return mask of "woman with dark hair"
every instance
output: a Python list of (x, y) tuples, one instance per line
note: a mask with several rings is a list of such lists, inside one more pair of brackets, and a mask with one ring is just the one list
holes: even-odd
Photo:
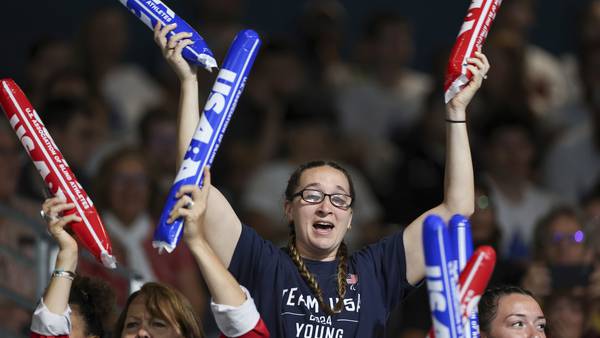
[[(333, 162), (317, 161), (300, 166), (292, 175), (285, 191), (284, 213), (290, 227), (289, 245), (282, 250), (262, 238), (250, 227), (244, 226), (226, 199), (215, 187), (211, 186), (203, 231), (207, 241), (220, 259), (240, 282), (250, 290), (271, 333), (278, 337), (300, 336), (367, 337), (383, 336), (390, 311), (425, 275), (425, 268), (422, 241), (422, 221), (428, 214), (435, 213), (446, 219), (457, 213), (469, 216), (473, 210), (473, 174), (467, 133), (465, 109), (479, 87), (489, 67), (486, 57), (478, 51), (467, 67), (475, 76), (446, 107), (447, 151), (444, 198), (441, 204), (426, 212), (411, 223), (407, 228), (352, 255), (348, 253), (343, 241), (347, 231), (352, 227), (354, 191), (351, 179), (345, 170)], [(197, 69), (190, 66), (181, 56), (180, 50), (191, 42), (183, 32), (169, 39), (165, 36), (175, 27), (171, 25), (155, 28), (155, 40), (181, 81), (178, 152), (182, 160), (199, 120)], [(182, 197), (173, 209), (177, 210), (188, 203), (194, 187), (184, 187), (179, 191)]]
[(478, 304), (480, 330), (482, 338), (499, 338), (536, 337), (541, 338), (546, 337), (546, 319), (538, 303), (533, 296), (531, 292), (522, 288), (514, 286), (503, 286), (486, 290)]
[[(126, 146), (116, 149), (102, 161), (95, 179), (94, 199), (112, 243), (114, 254), (121, 266), (128, 268), (135, 274), (138, 285), (148, 282), (158, 282), (172, 286), (185, 295), (199, 313), (206, 309), (207, 295), (201, 287), (201, 280), (193, 258), (186, 246), (169, 255), (160, 255), (152, 246), (152, 237), (157, 218), (153, 215), (152, 198), (156, 190), (156, 182), (152, 180), (150, 169), (144, 154), (139, 148)], [(79, 268), (83, 273), (106, 279), (114, 289), (117, 296), (117, 302), (121, 307), (127, 299), (130, 281), (110, 273), (104, 267), (81, 260)]]
[[(57, 241), (59, 248), (54, 269), (48, 286), (33, 315), (31, 327), (32, 337), (46, 337), (101, 338), (106, 336), (110, 331), (108, 324), (112, 318), (115, 297), (110, 287), (101, 280), (77, 276), (75, 272), (78, 261), (78, 245), (72, 236), (65, 231), (64, 226), (73, 221), (81, 221), (77, 215), (73, 214), (58, 218), (49, 218), (48, 229), (52, 237)], [(49, 215), (49, 204), (57, 206), (56, 213), (72, 208), (72, 204), (57, 204), (58, 198), (46, 201), (43, 208), (45, 215)]]
[(545, 215), (536, 226), (535, 233), (535, 244), (536, 260), (527, 269), (522, 281), (522, 285), (533, 292), (536, 296), (541, 297), (549, 296), (552, 292), (568, 289), (579, 295), (586, 295), (590, 300), (598, 298), (600, 287), (600, 280), (591, 277), (600, 275), (600, 264), (593, 256), (594, 243), (590, 242), (584, 230), (584, 221), (577, 210), (570, 206), (558, 206)]

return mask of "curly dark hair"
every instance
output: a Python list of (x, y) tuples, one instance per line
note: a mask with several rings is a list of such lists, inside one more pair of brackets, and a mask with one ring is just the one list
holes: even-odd
[(107, 337), (111, 329), (106, 324), (112, 319), (113, 311), (115, 307), (115, 296), (112, 290), (108, 284), (100, 279), (83, 276), (77, 276), (74, 280), (70, 292), (69, 301), (69, 305), (81, 314), (85, 324), (84, 332), (87, 336), (94, 335), (100, 337)]

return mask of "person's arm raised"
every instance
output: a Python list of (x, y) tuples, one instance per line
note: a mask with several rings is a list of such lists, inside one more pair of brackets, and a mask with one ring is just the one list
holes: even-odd
[[(173, 36), (167, 41), (166, 34), (175, 27), (168, 25), (161, 28), (158, 24), (155, 28), (155, 41), (160, 48), (164, 57), (176, 73), (180, 81), (181, 87), (181, 94), (179, 102), (177, 125), (178, 130), (177, 149), (177, 170), (180, 166), (200, 119), (200, 110), (198, 90), (197, 68), (189, 65), (182, 57), (181, 52), (185, 46), (192, 43), (187, 37), (186, 33), (181, 33)], [(211, 193), (209, 194), (205, 219), (204, 231), (206, 240), (223, 263), (227, 267), (231, 259), (241, 232), (241, 222), (229, 203), (223, 195), (211, 185)]]
[(209, 199), (214, 190), (205, 188), (210, 187), (211, 181), (210, 173), (208, 168), (204, 168), (204, 177), (205, 187), (201, 188), (194, 185), (183, 185), (175, 197), (180, 198), (175, 205), (173, 211), (170, 215), (172, 218), (183, 217), (185, 221), (183, 236), (185, 242), (189, 248), (196, 261), (209, 290), (216, 303), (234, 306), (238, 306), (244, 302), (246, 297), (235, 278), (231, 275), (222, 262), (218, 259), (213, 250), (208, 244), (204, 235), (203, 227), (204, 227), (208, 210)]
[(73, 276), (77, 267), (78, 253), (78, 248), (76, 240), (63, 228), (69, 223), (73, 221), (82, 221), (77, 215), (73, 214), (58, 218), (59, 214), (74, 207), (74, 205), (65, 203), (57, 197), (45, 200), (42, 211), (48, 216), (48, 229), (53, 238), (57, 241), (59, 247), (59, 251), (56, 259), (55, 270), (66, 277), (54, 276), (51, 278), (48, 286), (43, 296), (44, 303), (50, 312), (57, 314), (63, 314), (67, 308)]
[(474, 179), (472, 162), (466, 123), (466, 108), (481, 85), (484, 77), (489, 69), (489, 64), (486, 57), (481, 52), (476, 52), (475, 57), (470, 59), (468, 68), (474, 75), (470, 81), (446, 106), (446, 156), (444, 186), (444, 198), (442, 203), (421, 215), (406, 228), (403, 239), (405, 248), (406, 262), (406, 272), (408, 282), (414, 285), (424, 278), (425, 272), (424, 250), (422, 237), (423, 221), (427, 215), (434, 213), (439, 215), (447, 221), (453, 214), (461, 214), (468, 217), (474, 212)]

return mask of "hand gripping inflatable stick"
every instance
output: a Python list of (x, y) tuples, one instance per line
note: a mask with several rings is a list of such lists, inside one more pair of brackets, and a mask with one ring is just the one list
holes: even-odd
[(483, 45), (496, 14), (501, 4), (502, 0), (472, 0), (470, 6), (450, 55), (445, 77), (444, 89), (445, 95), (445, 102), (448, 103), (473, 76), (467, 68), (467, 59), (473, 57), (474, 53)]
[(161, 251), (173, 252), (180, 238), (183, 227), (183, 221), (180, 217), (171, 224), (167, 223), (168, 217), (177, 200), (175, 196), (181, 186), (191, 184), (202, 185), (203, 169), (206, 165), (211, 165), (228, 123), (234, 111), (240, 96), (243, 91), (249, 73), (259, 49), (260, 41), (258, 34), (251, 30), (243, 30), (237, 34), (230, 48), (208, 98), (195, 133), (193, 136), (177, 176), (171, 188), (164, 208), (154, 235), (153, 246)]
[(41, 176), (52, 194), (63, 198), (69, 203), (73, 203), (75, 208), (66, 212), (66, 214), (76, 213), (82, 220), (78, 222), (72, 222), (71, 227), (79, 241), (107, 268), (116, 268), (116, 262), (112, 254), (111, 243), (99, 216), (91, 200), (77, 180), (31, 104), (25, 95), (14, 81), (10, 79), (1, 79), (0, 84), (0, 104), (10, 123)]
[(158, 21), (163, 26), (175, 23), (177, 24), (175, 29), (168, 33), (168, 37), (181, 32), (189, 32), (193, 34), (190, 38), (194, 43), (184, 48), (181, 55), (192, 64), (201, 66), (210, 71), (218, 66), (211, 51), (206, 44), (203, 38), (186, 22), (181, 18), (175, 14), (172, 10), (159, 0), (118, 0), (125, 6), (147, 26), (152, 30)]

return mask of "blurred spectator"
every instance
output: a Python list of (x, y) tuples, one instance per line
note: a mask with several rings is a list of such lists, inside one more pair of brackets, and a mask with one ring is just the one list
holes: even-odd
[(574, 38), (576, 41), (577, 50), (568, 52), (563, 58), (564, 67), (568, 75), (567, 80), (570, 91), (571, 100), (567, 106), (560, 112), (556, 122), (563, 127), (560, 131), (565, 132), (585, 122), (589, 117), (588, 108), (588, 104), (584, 94), (583, 83), (584, 79), (581, 75), (580, 55), (592, 46), (600, 43), (600, 0), (585, 0), (576, 18), (577, 26), (577, 34)]
[(241, 24), (242, 18), (244, 14), (245, 4), (243, 0), (202, 1), (200, 0), (194, 0), (193, 4), (197, 18), (189, 23), (199, 22), (199, 25), (195, 25), (198, 30), (206, 40), (218, 61), (223, 59), (234, 37), (238, 31), (244, 28)]
[(409, 131), (418, 121), (426, 95), (430, 92), (432, 83), (428, 75), (412, 70), (409, 66), (414, 50), (412, 28), (406, 19), (392, 12), (372, 16), (368, 22), (365, 32), (365, 40), (363, 45), (365, 49), (363, 63), (368, 72), (366, 79), (340, 90), (337, 100), (339, 115), (339, 127), (345, 137), (353, 141), (348, 143), (354, 158), (353, 163), (357, 163), (376, 185), (376, 189), (386, 184), (390, 178), (391, 171), (398, 159), (398, 152), (390, 141), (392, 133)]
[[(537, 45), (532, 44), (529, 38), (531, 27), (535, 24), (537, 0), (504, 0), (492, 30), (490, 39), (506, 46), (510, 46), (521, 51), (524, 64), (523, 72), (519, 74), (525, 81), (526, 89), (521, 95), (527, 100), (528, 107), (539, 117), (547, 117), (564, 106), (568, 99), (569, 91), (565, 79), (565, 75), (557, 58)], [(496, 60), (490, 57), (490, 63), (494, 65)]]
[[(582, 200), (582, 207), (584, 212), (586, 224), (585, 231), (588, 237), (587, 241), (590, 243), (590, 249), (593, 250), (594, 260), (596, 267), (600, 264), (600, 180), (595, 186)], [(588, 330), (592, 336), (596, 338), (600, 337), (600, 289), (597, 288), (591, 292), (595, 295), (595, 300), (592, 306), (588, 309), (590, 318), (588, 328)], [(590, 276), (591, 284), (600, 286), (600, 267), (595, 270), (597, 271), (594, 275)]]
[[(33, 260), (36, 242), (33, 231), (23, 224), (2, 215), (0, 219), (0, 264), (0, 285), (16, 293), (25, 299), (34, 302), (36, 297), (35, 292), (36, 281), (35, 274), (35, 267), (27, 264), (28, 259)], [(18, 139), (6, 120), (2, 119), (0, 123), (0, 179), (0, 203), (4, 207), (11, 209), (15, 212), (29, 218), (39, 217), (39, 206), (34, 202), (18, 194), (17, 190), (20, 173), (21, 160), (25, 157), (25, 151), (19, 143)], [(4, 326), (16, 333), (23, 333), (29, 323), (30, 317), (30, 312), (2, 295), (0, 299), (0, 318), (11, 318), (3, 321)], [(13, 254), (24, 256), (25, 260), (13, 258)], [(42, 181), (38, 174), (37, 180)]]
[(83, 65), (88, 73), (93, 85), (103, 96), (116, 114), (117, 121), (113, 121), (111, 125), (120, 127), (119, 131), (123, 132), (122, 137), (131, 136), (130, 132), (134, 131), (143, 112), (150, 108), (157, 106), (162, 101), (161, 89), (154, 79), (147, 74), (142, 68), (137, 65), (123, 62), (123, 60), (129, 38), (125, 15), (129, 15), (122, 8), (109, 6), (95, 10), (86, 21), (82, 28), (80, 44)]
[[(589, 239), (590, 243), (600, 243), (600, 181), (599, 181), (590, 192), (583, 198), (581, 203), (584, 214), (586, 225), (586, 231), (589, 235)], [(596, 257), (600, 260), (600, 245), (595, 245), (591, 247), (595, 250)]]
[(565, 133), (550, 150), (544, 164), (544, 182), (548, 188), (567, 199), (572, 203), (576, 203), (600, 178), (600, 128), (600, 40), (582, 47), (579, 61), (584, 97), (585, 108), (589, 116), (589, 120), (582, 122)]
[(584, 337), (585, 324), (585, 304), (583, 298), (571, 294), (567, 292), (555, 292), (544, 300), (544, 305), (545, 313), (550, 324), (548, 337), (552, 338), (556, 337), (563, 338), (580, 338)]
[[(156, 220), (151, 217), (150, 204), (153, 186), (143, 153), (134, 148), (122, 148), (105, 159), (95, 180), (96, 188), (95, 199), (113, 245), (113, 251), (119, 264), (132, 270), (140, 282), (158, 281), (175, 287), (187, 297), (201, 314), (207, 304), (205, 296), (198, 288), (201, 283), (199, 273), (187, 248), (180, 246), (172, 254), (160, 255), (152, 246), (152, 238)], [(104, 267), (92, 265), (88, 262), (81, 262), (80, 270), (106, 278), (117, 291), (117, 298), (120, 303), (126, 299), (128, 287), (124, 282), (108, 274)]]
[(526, 68), (524, 50), (519, 46), (514, 45), (490, 36), (485, 48), (485, 52), (488, 57), (491, 67), (488, 73), (488, 78), (483, 84), (481, 90), (482, 95), (478, 97), (475, 105), (468, 115), (470, 127), (478, 131), (485, 127), (486, 121), (490, 114), (489, 110), (498, 107), (505, 107), (511, 111), (521, 112), (526, 111), (529, 116), (531, 114), (528, 99), (526, 85), (526, 79), (523, 75)]
[[(109, 123), (115, 119), (110, 116), (113, 114), (104, 100), (96, 91), (83, 72), (77, 68), (69, 67), (56, 72), (47, 82), (45, 88), (45, 93), (46, 99), (40, 107), (42, 108), (48, 101), (52, 101), (58, 99), (64, 99), (84, 102), (87, 107), (93, 112), (92, 116), (94, 120), (92, 125), (104, 143), (107, 137), (112, 133), (112, 127)], [(45, 111), (40, 111), (40, 115), (45, 115)]]
[(529, 289), (535, 294), (541, 297), (550, 295), (551, 293), (565, 289), (575, 289), (576, 294), (589, 296), (589, 299), (598, 299), (600, 287), (600, 278), (596, 278), (600, 271), (600, 263), (594, 260), (593, 252), (590, 246), (597, 244), (587, 242), (587, 246), (582, 220), (576, 211), (569, 207), (556, 207), (543, 217), (536, 226), (535, 233), (535, 246), (536, 260), (528, 269), (522, 282), (523, 286)]
[[(248, 224), (252, 224), (261, 235), (275, 243), (284, 244), (288, 240), (289, 230), (283, 214), (284, 196), (283, 191), (279, 190), (281, 186), (285, 186), (288, 178), (298, 164), (315, 159), (324, 159), (339, 160), (336, 156), (339, 147), (344, 146), (336, 142), (334, 126), (336, 125), (335, 114), (329, 96), (322, 94), (314, 96), (302, 96), (290, 104), (285, 115), (285, 133), (282, 148), (284, 156), (268, 162), (256, 170), (255, 174), (249, 179), (242, 200), (245, 215), (241, 218)], [(346, 243), (350, 250), (355, 249), (378, 238), (381, 216), (381, 209), (364, 179), (355, 169), (347, 168), (353, 178), (356, 194), (356, 201), (353, 207), (355, 211), (352, 221), (352, 228), (346, 236)]]
[(140, 141), (141, 149), (146, 159), (146, 163), (148, 164), (152, 181), (157, 182), (156, 200), (151, 203), (154, 216), (159, 216), (166, 199), (168, 193), (173, 183), (178, 169), (176, 164), (177, 162), (176, 155), (177, 136), (176, 117), (174, 113), (160, 109), (154, 109), (149, 111), (142, 117), (139, 127)]
[(307, 66), (296, 50), (293, 43), (280, 37), (271, 37), (261, 49), (260, 57), (256, 59), (248, 84), (245, 95), (251, 97), (254, 102), (265, 108), (277, 104), (281, 106), (287, 104), (290, 99), (298, 95), (310, 86), (315, 86), (311, 88), (321, 88), (308, 82), (307, 73)]
[(75, 52), (72, 45), (68, 41), (60, 39), (46, 37), (32, 43), (26, 65), (25, 74), (26, 72), (26, 81), (25, 90), (29, 99), (35, 107), (39, 107), (43, 103), (46, 98), (46, 87), (51, 78), (61, 71), (68, 68), (75, 67), (76, 63)]
[[(106, 129), (98, 121), (97, 107), (76, 98), (54, 98), (45, 103), (40, 110), (40, 116), (53, 139), (73, 172), (84, 189), (90, 189), (91, 185), (88, 168), (91, 159), (102, 143), (102, 135)], [(44, 188), (43, 181), (38, 179), (39, 174), (33, 165), (27, 164), (19, 186), (20, 190), (37, 200), (44, 199)]]
[(248, 181), (257, 168), (275, 157), (280, 150), (280, 143), (284, 133), (283, 120), (284, 110), (291, 100), (307, 87), (306, 66), (290, 42), (279, 38), (268, 39), (261, 49), (260, 56), (257, 58), (244, 93), (228, 126), (227, 131), (213, 165), (220, 174), (214, 178), (214, 182), (227, 197), (234, 207), (241, 204), (240, 200)]
[(497, 107), (497, 112), (491, 114), (482, 132), (486, 136), (482, 157), (484, 158), (486, 175), (496, 210), (498, 223), (501, 228), (503, 236), (499, 250), (499, 254), (509, 259), (523, 261), (529, 258), (535, 224), (539, 218), (552, 208), (557, 202), (556, 198), (534, 184), (535, 172), (535, 162), (539, 154), (534, 121), (528, 118), (527, 112), (512, 110), (508, 108)]
[(445, 136), (446, 123), (444, 119), (446, 112), (442, 94), (440, 90), (434, 90), (427, 98), (422, 116), (415, 127), (406, 133), (398, 133), (393, 139), (401, 151), (400, 161), (397, 169), (385, 186), (378, 189), (386, 210), (386, 221), (407, 224), (429, 209), (440, 203), (444, 188), (444, 174), (446, 141)]
[(84, 99), (92, 95), (92, 90), (91, 85), (83, 72), (74, 67), (67, 67), (57, 71), (51, 76), (48, 79), (43, 85), (45, 100), (41, 103), (44, 103), (55, 98), (65, 98)]
[[(484, 245), (489, 245), (498, 253), (502, 241), (503, 235), (501, 228), (498, 223), (496, 207), (489, 188), (484, 181), (477, 181), (475, 189), (475, 211), (470, 218), (474, 248)], [(495, 267), (494, 272), (488, 284), (489, 287), (504, 285), (515, 285), (519, 283), (522, 277), (523, 272), (523, 268), (498, 254)]]
[(350, 83), (355, 75), (350, 67), (342, 57), (342, 51), (345, 32), (344, 28), (347, 17), (347, 12), (342, 2), (335, 0), (311, 0), (306, 2), (299, 23), (299, 36), (304, 49), (303, 55), (307, 61), (308, 69), (311, 73), (315, 83), (327, 88), (342, 88)]

